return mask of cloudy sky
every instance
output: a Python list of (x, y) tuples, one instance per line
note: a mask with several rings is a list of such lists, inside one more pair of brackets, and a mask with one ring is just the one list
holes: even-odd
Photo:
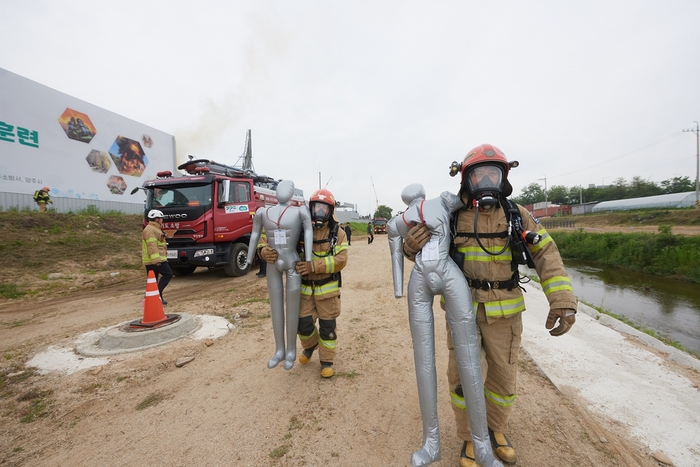
[(459, 180), (448, 176), (448, 165), (484, 141), (495, 145), (521, 164), (510, 175), (516, 196), (530, 183), (567, 186), (607, 184), (620, 177), (630, 180), (635, 176), (657, 182), (679, 176), (696, 177), (696, 136), (691, 131), (700, 117), (700, 2), (694, 0), (480, 1), (323, 1), (103, 0), (0, 0), (0, 67), (45, 85), (176, 136), (179, 162), (189, 154), (234, 165), (243, 151), (246, 129), (252, 129), (254, 167), (258, 173), (291, 180), (309, 196), (320, 185), (331, 190), (341, 202), (355, 203), (361, 215), (373, 212), (377, 203), (402, 210), (400, 192), (408, 183), (424, 183), (429, 198), (458, 189)]

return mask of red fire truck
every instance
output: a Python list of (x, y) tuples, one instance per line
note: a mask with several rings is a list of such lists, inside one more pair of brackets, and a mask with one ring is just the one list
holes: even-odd
[(378, 217), (373, 220), (374, 226), (374, 233), (377, 234), (386, 234), (387, 219), (379, 217)]
[[(244, 276), (251, 267), (246, 265), (248, 244), (252, 230), (253, 217), (257, 209), (264, 206), (277, 204), (276, 188), (279, 181), (263, 175), (257, 175), (252, 169), (252, 158), (249, 129), (247, 136), (242, 167), (229, 166), (209, 160), (193, 158), (177, 167), (187, 174), (183, 176), (175, 176), (169, 171), (159, 172), (157, 178), (146, 181), (142, 187), (134, 190), (143, 189), (146, 193), (145, 215), (152, 209), (160, 209), (164, 214), (163, 230), (166, 234), (168, 262), (176, 276), (185, 276), (193, 273), (197, 267), (212, 268), (222, 266), (227, 276)], [(296, 205), (304, 205), (303, 192), (297, 189), (290, 203)]]

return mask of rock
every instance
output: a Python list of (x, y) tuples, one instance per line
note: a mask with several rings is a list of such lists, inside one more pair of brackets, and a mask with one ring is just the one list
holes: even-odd
[(121, 272), (114, 272), (110, 273), (111, 278), (112, 277), (115, 277), (121, 274), (119, 273)]
[(208, 348), (209, 347), (214, 344), (214, 341), (210, 340), (209, 340), (205, 342), (205, 344)]
[(659, 451), (652, 454), (653, 458), (659, 462), (669, 466), (674, 466), (673, 462), (672, 461), (664, 452), (660, 451)]
[(8, 379), (9, 378), (17, 376), (19, 376), (25, 373), (25, 371), (20, 371), (18, 372), (7, 374)]
[(179, 368), (194, 360), (194, 357), (192, 356), (188, 357), (182, 357), (177, 360), (175, 365)]
[(606, 444), (604, 443), (608, 443), (607, 439), (603, 436), (600, 436), (600, 442)]
[(46, 277), (49, 279), (58, 279), (64, 276), (60, 273), (51, 273)]
[(93, 375), (97, 375), (102, 371), (103, 367), (98, 367), (98, 368), (91, 370), (91, 374)]

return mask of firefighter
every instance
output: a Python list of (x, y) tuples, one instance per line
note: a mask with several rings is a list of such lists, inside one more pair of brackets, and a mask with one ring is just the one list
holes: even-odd
[[(506, 465), (516, 463), (516, 452), (506, 435), (509, 420), (516, 397), (518, 357), (522, 331), (522, 313), (526, 308), (519, 282), (518, 264), (527, 264), (536, 270), (549, 303), (550, 309), (545, 325), (552, 336), (562, 336), (574, 325), (577, 308), (577, 300), (555, 243), (546, 231), (527, 210), (506, 198), (513, 192), (507, 177), (511, 168), (519, 166), (517, 161), (509, 162), (503, 152), (489, 144), (483, 144), (470, 151), (461, 164), (453, 162), (450, 175), (461, 173), (460, 196), (466, 207), (453, 214), (453, 258), (462, 269), (471, 291), (476, 313), (489, 435), (494, 452)], [(460, 454), (460, 467), (476, 466), (462, 387), (460, 381), (451, 333), (448, 325), (447, 334), (449, 357), (447, 373), (458, 435), (463, 442)], [(404, 241), (404, 252), (410, 260), (428, 242), (429, 234), (425, 226), (419, 225), (410, 230)]]
[(50, 189), (49, 187), (44, 187), (39, 190), (36, 190), (33, 196), (34, 201), (37, 203), (40, 212), (46, 212), (47, 208), (47, 204), (54, 204), (50, 197), (49, 193)]
[(151, 209), (147, 215), (149, 222), (142, 232), (142, 261), (145, 267), (147, 273), (152, 270), (158, 283), (159, 294), (163, 305), (167, 305), (167, 301), (163, 300), (163, 292), (173, 276), (172, 270), (167, 260), (167, 246), (165, 235), (162, 230), (164, 215), (161, 210)]
[(333, 364), (336, 352), (336, 321), (341, 311), (340, 291), (341, 283), (341, 271), (347, 263), (348, 251), (348, 244), (345, 232), (340, 226), (334, 214), (335, 199), (331, 192), (321, 188), (310, 196), (309, 204), (313, 226), (313, 245), (302, 245), (303, 248), (312, 248), (313, 258), (310, 262), (299, 262), (296, 266), (297, 272), (302, 275), (301, 304), (298, 333), (303, 350), (298, 361), (303, 365), (308, 364), (314, 352), (318, 348), (322, 378), (329, 378), (334, 375)]

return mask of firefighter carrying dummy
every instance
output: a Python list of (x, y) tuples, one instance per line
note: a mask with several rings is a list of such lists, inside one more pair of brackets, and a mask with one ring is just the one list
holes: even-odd
[(321, 366), (321, 377), (328, 378), (335, 374), (332, 367), (336, 351), (337, 336), (336, 331), (336, 321), (341, 311), (340, 289), (341, 285), (341, 270), (346, 266), (348, 255), (348, 244), (345, 232), (339, 225), (334, 213), (335, 199), (331, 192), (324, 188), (313, 193), (309, 201), (311, 216), (313, 224), (313, 245), (301, 245), (304, 250), (311, 248), (313, 256), (312, 262), (297, 262), (296, 271), (302, 275), (301, 304), (298, 333), (303, 350), (298, 361), (303, 365), (308, 364), (317, 347)]
[[(536, 269), (550, 307), (545, 326), (552, 336), (560, 336), (566, 333), (575, 322), (577, 301), (556, 245), (544, 228), (522, 207), (507, 199), (513, 190), (507, 178), (510, 168), (519, 166), (517, 161), (509, 162), (503, 153), (495, 146), (483, 144), (470, 151), (461, 164), (452, 162), (451, 176), (461, 173), (461, 183), (459, 195), (466, 206), (453, 214), (452, 223), (453, 249), (452, 256), (461, 268), (470, 288), (475, 310), (480, 349), (489, 437), (496, 455), (507, 465), (516, 463), (516, 453), (506, 434), (511, 413), (516, 398), (518, 359), (522, 330), (522, 313), (526, 308), (519, 282), (518, 266), (522, 264)], [(458, 435), (463, 441), (460, 457), (460, 467), (476, 466), (463, 390), (461, 386), (452, 337), (448, 324), (447, 337), (449, 353), (448, 379)], [(431, 234), (425, 226), (419, 225), (411, 229), (404, 239), (404, 254), (412, 260), (428, 241)]]

